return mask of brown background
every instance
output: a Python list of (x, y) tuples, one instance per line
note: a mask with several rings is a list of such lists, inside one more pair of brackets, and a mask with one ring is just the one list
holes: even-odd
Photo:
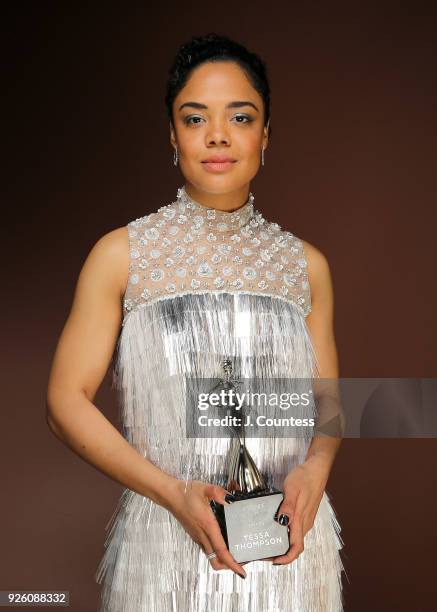
[[(4, 398), (2, 415), (3, 493), (0, 513), (1, 543), (0, 589), (69, 589), (73, 611), (96, 611), (98, 589), (93, 576), (102, 553), (104, 529), (122, 489), (63, 446), (45, 424), (45, 393), (51, 358), (70, 307), (77, 275), (93, 243), (105, 233), (174, 200), (183, 178), (173, 166), (163, 99), (167, 70), (179, 44), (194, 35), (214, 31), (234, 37), (262, 55), (267, 63), (271, 79), (273, 132), (264, 167), (252, 185), (256, 206), (268, 218), (319, 247), (331, 263), (336, 299), (335, 324), (342, 377), (436, 377), (435, 266), (436, 197), (435, 160), (436, 126), (436, 17), (416, 3), (349, 3), (333, 5), (329, 3), (162, 3), (162, 9), (133, 3), (68, 5), (47, 2), (19, 8), (5, 19), (7, 123), (6, 193), (3, 232), (4, 260)], [(342, 526), (343, 558), (348, 575), (344, 587), (347, 611), (433, 610), (435, 603), (435, 464), (436, 440), (352, 440), (343, 441), (327, 487)], [(95, 403), (116, 423), (117, 411), (107, 375)]]

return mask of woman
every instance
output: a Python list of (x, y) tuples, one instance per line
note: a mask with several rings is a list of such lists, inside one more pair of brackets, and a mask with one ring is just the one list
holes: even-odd
[[(210, 503), (233, 503), (221, 475), (226, 473), (230, 439), (187, 438), (184, 420), (184, 377), (221, 377), (223, 357), (231, 357), (236, 377), (338, 377), (338, 368), (333, 329), (333, 293), (327, 261), (319, 250), (267, 220), (255, 208), (249, 185), (263, 162), (270, 134), (269, 87), (264, 64), (259, 57), (227, 38), (212, 34), (192, 40), (180, 49), (170, 72), (166, 99), (175, 164), (179, 166), (186, 183), (178, 190), (176, 200), (103, 236), (92, 249), (80, 274), (73, 306), (57, 347), (48, 388), (48, 422), (54, 433), (82, 457), (125, 487), (111, 521), (105, 551), (95, 578), (103, 583), (101, 609), (108, 612), (217, 611), (342, 611), (339, 525), (324, 488), (340, 441), (330, 437), (247, 439), (247, 446), (257, 465), (285, 495), (276, 515), (281, 525), (289, 525), (290, 548), (285, 555), (238, 564), (227, 548)], [(115, 350), (114, 384), (120, 395), (123, 436), (114, 428), (92, 402)]]

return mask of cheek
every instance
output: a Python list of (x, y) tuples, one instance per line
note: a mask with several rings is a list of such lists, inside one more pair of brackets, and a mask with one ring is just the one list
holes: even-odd
[(259, 134), (249, 134), (245, 136), (247, 137), (241, 139), (240, 143), (240, 149), (243, 155), (248, 158), (257, 158), (260, 152), (262, 144), (262, 140)]
[(191, 133), (187, 138), (181, 139), (180, 143), (181, 147), (185, 154), (186, 159), (188, 163), (191, 161), (196, 162), (204, 156), (205, 152), (204, 138), (198, 133)]

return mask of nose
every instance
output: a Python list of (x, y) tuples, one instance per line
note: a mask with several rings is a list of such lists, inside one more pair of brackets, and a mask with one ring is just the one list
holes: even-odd
[(230, 138), (229, 133), (222, 121), (218, 121), (214, 123), (210, 123), (208, 131), (206, 137), (206, 143), (208, 146), (221, 144), (230, 145)]

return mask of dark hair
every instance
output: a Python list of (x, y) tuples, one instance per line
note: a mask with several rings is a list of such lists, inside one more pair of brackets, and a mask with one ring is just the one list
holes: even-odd
[[(188, 80), (193, 69), (205, 62), (230, 61), (237, 63), (246, 74), (255, 90), (260, 94), (264, 103), (264, 126), (270, 119), (270, 90), (265, 63), (257, 54), (249, 51), (242, 45), (225, 36), (221, 36), (214, 33), (210, 33), (203, 36), (195, 37), (180, 47), (169, 71), (169, 76), (166, 89), (165, 101), (168, 118), (174, 127), (173, 114), (173, 104), (176, 97)], [(269, 137), (272, 131), (269, 123)]]

